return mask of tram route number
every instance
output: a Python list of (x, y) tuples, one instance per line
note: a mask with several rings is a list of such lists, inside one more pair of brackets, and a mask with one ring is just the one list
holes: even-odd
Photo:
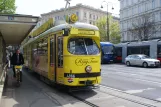
[(68, 74), (67, 76), (69, 84), (70, 83), (74, 82), (73, 81), (73, 78), (75, 78), (75, 75), (73, 74)]

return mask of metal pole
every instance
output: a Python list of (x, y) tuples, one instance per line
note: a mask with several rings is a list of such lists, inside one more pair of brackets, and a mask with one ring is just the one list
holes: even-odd
[(64, 16), (65, 14), (64, 20), (66, 20), (66, 14), (68, 17), (68, 13), (65, 12), (68, 10), (68, 4), (70, 7), (70, 1), (72, 0), (64, 0), (66, 1), (66, 5), (64, 11)]
[(107, 41), (109, 41), (109, 23), (108, 10), (108, 2), (107, 4)]

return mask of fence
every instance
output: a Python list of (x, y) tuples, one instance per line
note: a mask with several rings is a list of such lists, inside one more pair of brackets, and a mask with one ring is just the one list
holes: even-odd
[(5, 82), (7, 74), (7, 72), (8, 64), (6, 64), (2, 70), (2, 73), (0, 75), (0, 102), (1, 100), (2, 95)]

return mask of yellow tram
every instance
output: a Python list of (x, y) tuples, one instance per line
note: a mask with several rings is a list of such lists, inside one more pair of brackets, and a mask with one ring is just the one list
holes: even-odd
[(36, 30), (30, 33), (30, 37), (31, 35), (33, 37), (29, 40), (25, 40), (22, 45), (23, 53), (25, 62), (25, 66), (33, 71), (37, 72), (40, 75), (53, 82), (57, 84), (68, 86), (86, 86), (91, 85), (93, 86), (97, 84), (100, 84), (101, 80), (100, 57), (100, 41), (99, 30), (96, 26), (84, 23), (75, 22), (77, 21), (74, 18), (78, 17), (76, 15), (72, 15), (70, 18), (70, 23), (66, 23), (66, 22), (59, 24), (59, 25), (51, 19), (43, 25), (41, 26)]

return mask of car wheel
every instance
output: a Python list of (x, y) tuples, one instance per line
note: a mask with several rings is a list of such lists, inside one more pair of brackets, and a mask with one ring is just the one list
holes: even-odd
[(144, 62), (143, 65), (144, 68), (147, 68), (148, 66), (147, 62)]
[(130, 66), (130, 62), (128, 60), (126, 63), (127, 66)]

